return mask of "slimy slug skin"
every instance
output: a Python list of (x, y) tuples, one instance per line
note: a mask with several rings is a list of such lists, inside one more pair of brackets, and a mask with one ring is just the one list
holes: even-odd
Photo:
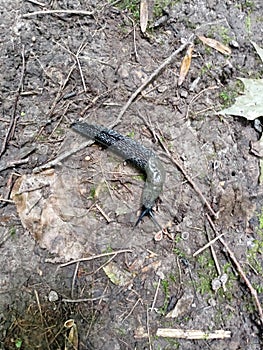
[(108, 147), (113, 152), (140, 169), (146, 173), (146, 181), (142, 196), (142, 202), (143, 210), (135, 225), (137, 225), (145, 215), (149, 215), (153, 217), (152, 207), (162, 191), (165, 178), (165, 171), (161, 162), (154, 152), (133, 139), (122, 135), (115, 131), (98, 125), (94, 125), (83, 122), (75, 122), (70, 126), (73, 130), (86, 137), (97, 142), (102, 145)]

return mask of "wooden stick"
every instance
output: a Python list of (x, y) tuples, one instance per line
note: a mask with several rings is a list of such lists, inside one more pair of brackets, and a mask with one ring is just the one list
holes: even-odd
[(94, 12), (81, 10), (40, 10), (42, 11), (38, 11), (27, 13), (21, 16), (24, 18), (26, 18), (38, 15), (55, 14), (61, 14), (78, 15), (82, 15), (91, 16), (95, 13)]
[[(252, 296), (253, 297), (258, 310), (261, 325), (263, 328), (263, 312), (258, 296), (257, 292), (252, 285), (246, 276), (241, 266), (237, 260), (234, 254), (223, 239), (224, 238), (218, 237), (219, 240), (226, 250), (234, 264), (235, 264), (236, 268), (243, 279), (245, 283), (249, 289)], [(215, 234), (217, 234), (217, 232), (214, 224), (211, 218), (207, 213), (206, 216)]]
[(124, 114), (130, 106), (132, 103), (143, 90), (159, 75), (164, 68), (172, 62), (174, 58), (190, 44), (194, 36), (194, 34), (192, 34), (188, 40), (183, 44), (167, 58), (162, 62), (162, 63), (149, 77), (130, 97), (125, 105), (124, 105), (115, 121), (111, 126), (111, 128), (119, 124)]
[(165, 328), (158, 328), (157, 331), (156, 335), (160, 337), (176, 338), (187, 339), (206, 340), (213, 339), (222, 339), (229, 338), (231, 337), (231, 333), (230, 331), (220, 330), (216, 330), (212, 332), (208, 331), (206, 332), (199, 330), (185, 330), (181, 329)]
[(103, 257), (107, 256), (111, 256), (111, 255), (123, 253), (127, 252), (131, 253), (133, 251), (128, 249), (122, 249), (124, 250), (120, 250), (107, 253), (103, 253), (98, 255), (94, 255), (86, 258), (82, 258), (74, 260), (72, 260), (68, 262), (61, 264), (60, 267), (64, 267), (74, 263), (88, 261)]

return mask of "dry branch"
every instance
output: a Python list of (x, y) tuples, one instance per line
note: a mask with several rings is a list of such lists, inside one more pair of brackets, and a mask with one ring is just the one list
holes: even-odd
[(162, 70), (170, 64), (178, 54), (186, 48), (191, 42), (194, 36), (195, 35), (191, 35), (187, 42), (183, 44), (167, 58), (166, 58), (162, 63), (149, 77), (130, 97), (126, 104), (124, 105), (115, 121), (111, 126), (112, 128), (120, 123), (121, 120), (124, 114), (132, 103), (143, 90), (160, 74)]
[[(219, 237), (218, 239), (224, 247), (229, 255), (233, 263), (234, 263), (239, 274), (249, 289), (252, 296), (253, 297), (258, 310), (261, 327), (263, 327), (263, 312), (262, 307), (258, 298), (258, 296), (257, 292), (254, 288), (245, 274), (241, 266), (237, 260), (234, 254), (227, 244), (226, 243), (223, 238)], [(217, 232), (214, 224), (212, 220), (208, 214), (206, 214), (208, 220), (215, 234), (217, 234)]]

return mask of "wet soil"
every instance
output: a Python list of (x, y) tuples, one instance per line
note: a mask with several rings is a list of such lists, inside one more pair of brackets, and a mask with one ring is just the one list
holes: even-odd
[[(138, 15), (139, 3), (96, 1), (1, 1), (1, 50), (0, 61), (1, 107), (0, 212), (0, 349), (55, 349), (74, 348), (69, 342), (69, 331), (63, 324), (73, 318), (78, 333), (79, 349), (243, 349), (258, 350), (262, 348), (262, 324), (251, 293), (226, 249), (219, 240), (195, 256), (195, 252), (220, 233), (262, 301), (262, 187), (259, 183), (259, 159), (250, 152), (250, 143), (259, 140), (260, 132), (244, 118), (222, 116), (217, 112), (233, 102), (242, 89), (237, 77), (258, 78), (262, 76), (262, 65), (252, 45), (251, 40), (263, 48), (262, 33), (263, 4), (259, 1), (193, 1), (155, 2), (150, 29), (143, 35), (140, 30)], [(183, 84), (178, 88), (179, 69), (186, 50), (181, 51), (132, 102), (115, 129), (154, 150), (166, 167), (166, 180), (163, 191), (154, 208), (155, 218), (164, 229), (162, 233), (148, 216), (134, 228), (141, 206), (141, 195), (145, 179), (142, 173), (97, 144), (80, 149), (87, 140), (70, 130), (70, 124), (78, 120), (108, 126), (115, 122), (122, 108), (132, 95), (163, 62), (189, 38), (195, 44), (190, 70)], [(164, 328), (205, 331), (204, 339), (194, 340), (157, 336), (157, 330)], [(230, 45), (232, 52), (229, 57), (206, 46), (197, 38), (200, 34)], [(216, 330), (231, 331), (230, 338), (209, 340), (207, 334)], [(51, 169), (38, 168), (66, 153)], [(165, 149), (184, 168), (188, 179), (166, 154)], [(70, 12), (42, 13), (48, 10), (66, 10)], [(89, 258), (75, 263), (74, 259)]]

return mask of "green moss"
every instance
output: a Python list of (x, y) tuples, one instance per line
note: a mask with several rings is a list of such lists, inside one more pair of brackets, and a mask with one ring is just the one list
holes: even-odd
[[(140, 8), (140, 1), (138, 0), (120, 0), (115, 6), (121, 10), (125, 10), (128, 11), (135, 21), (138, 22), (140, 17), (140, 12), (139, 14)], [(110, 3), (114, 3), (116, 1), (112, 0), (110, 2)]]
[(153, 13), (153, 17), (156, 18), (161, 17), (163, 13), (163, 9), (174, 6), (176, 3), (180, 2), (180, 0), (175, 1), (167, 0), (157, 0), (154, 2)]
[(198, 264), (198, 268), (196, 270), (198, 277), (198, 281), (196, 281), (196, 285), (197, 289), (198, 292), (203, 295), (207, 294), (210, 295), (214, 293), (212, 290), (211, 284), (213, 279), (217, 277), (216, 268), (214, 262), (214, 261), (211, 256), (209, 251), (205, 251), (203, 254), (199, 255), (198, 259), (197, 260)]

